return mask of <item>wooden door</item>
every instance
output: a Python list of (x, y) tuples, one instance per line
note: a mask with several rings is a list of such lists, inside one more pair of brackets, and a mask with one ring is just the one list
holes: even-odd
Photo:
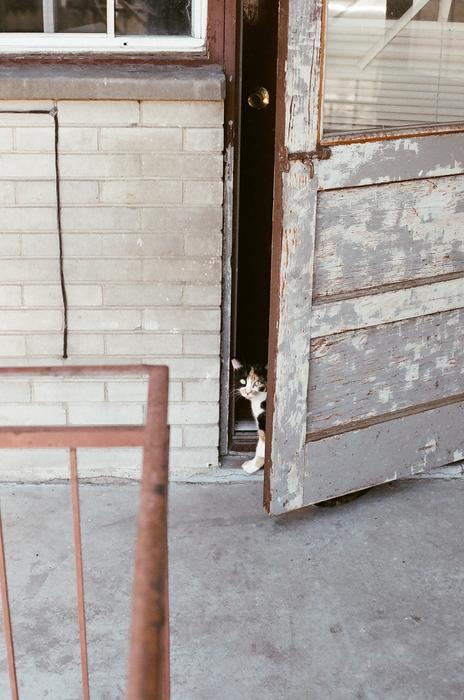
[[(421, 23), (419, 11), (433, 12), (424, 0), (390, 18), (365, 23), (357, 17), (343, 20), (320, 0), (282, 0), (279, 22), (278, 102), (270, 333), (270, 374), (265, 496), (268, 511), (279, 513), (464, 459), (464, 90), (464, 22), (452, 19), (455, 5), (435, 2), (435, 15)], [(321, 68), (326, 51), (324, 89)]]

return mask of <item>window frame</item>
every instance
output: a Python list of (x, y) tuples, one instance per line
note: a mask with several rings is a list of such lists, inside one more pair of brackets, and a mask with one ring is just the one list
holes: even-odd
[[(327, 50), (327, 38), (329, 15), (328, 8), (329, 0), (322, 0), (320, 31), (320, 51), (319, 55), (320, 73), (319, 88), (317, 102), (318, 106), (317, 143), (322, 146), (348, 146), (352, 144), (393, 140), (399, 139), (457, 133), (464, 133), (464, 119), (452, 122), (430, 123), (420, 123), (397, 127), (350, 131), (333, 134), (323, 133), (323, 113), (325, 88)], [(412, 25), (417, 24), (424, 26), (426, 24), (449, 23), (440, 16), (436, 21), (411, 19), (408, 23)]]
[[(178, 53), (201, 54), (205, 52), (207, 37), (209, 1), (205, 0), (192, 0), (192, 35), (171, 36), (167, 35), (155, 35), (149, 36), (137, 35), (115, 36), (114, 12), (116, 0), (107, 0), (107, 33), (43, 32), (0, 32), (0, 54), (17, 54), (19, 50), (23, 54), (46, 53), (71, 54), (96, 53), (106, 54), (111, 52), (120, 54), (131, 53)], [(43, 4), (44, 24), (45, 28), (51, 28), (53, 20), (53, 0), (42, 0)]]

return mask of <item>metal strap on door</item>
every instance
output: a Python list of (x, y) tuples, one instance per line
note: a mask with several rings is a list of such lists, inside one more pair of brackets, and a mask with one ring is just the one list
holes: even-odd
[(283, 168), (284, 172), (290, 172), (290, 162), (300, 161), (309, 168), (310, 179), (314, 177), (314, 160), (329, 160), (332, 154), (331, 149), (327, 146), (318, 145), (316, 149), (308, 152), (303, 151), (289, 152), (285, 147), (283, 158), (284, 167)]

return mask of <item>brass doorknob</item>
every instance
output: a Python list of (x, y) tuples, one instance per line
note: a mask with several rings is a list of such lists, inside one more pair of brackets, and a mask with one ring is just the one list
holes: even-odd
[(270, 97), (269, 93), (267, 89), (263, 87), (257, 87), (249, 93), (247, 100), (249, 106), (254, 109), (258, 110), (262, 110), (268, 107), (270, 103)]

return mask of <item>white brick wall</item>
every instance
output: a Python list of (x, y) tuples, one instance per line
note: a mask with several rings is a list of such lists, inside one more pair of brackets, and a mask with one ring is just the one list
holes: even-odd
[[(203, 471), (218, 463), (218, 447), (222, 217), (222, 138), (223, 104), (219, 102), (60, 101), (58, 105), (64, 265), (69, 307), (69, 358), (65, 364), (158, 362), (170, 366), (171, 470)], [(54, 157), (54, 123), (49, 115), (1, 113), (0, 118), (0, 359), (2, 365), (61, 364), (63, 319), (59, 276)], [(146, 383), (142, 378), (102, 377), (61, 381), (28, 377), (0, 381), (0, 424), (59, 424), (139, 422), (143, 420)], [(65, 451), (0, 451), (0, 479), (44, 479), (66, 475)], [(79, 461), (82, 475), (138, 476), (141, 453), (135, 449), (81, 450)], [(0, 102), (0, 111), (50, 108), (49, 102)]]

